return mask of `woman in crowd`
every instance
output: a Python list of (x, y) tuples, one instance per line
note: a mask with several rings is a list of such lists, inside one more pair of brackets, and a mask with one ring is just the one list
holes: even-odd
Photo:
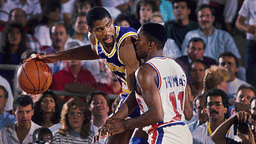
[(60, 123), (59, 125), (60, 120), (61, 108), (57, 101), (56, 95), (51, 91), (46, 91), (46, 93), (45, 91), (36, 103), (35, 102), (35, 107), (34, 114), (32, 118), (33, 122), (43, 127), (47, 127), (48, 128), (53, 132), (57, 131), (60, 127)]
[(44, 8), (39, 21), (37, 25), (34, 30), (34, 35), (39, 41), (42, 46), (51, 46), (52, 44), (52, 42), (50, 38), (50, 33), (49, 29), (52, 24), (57, 21), (59, 21), (60, 17), (60, 13), (61, 5), (59, 1), (55, 0), (51, 1), (48, 1)]
[(77, 97), (72, 97), (74, 98), (69, 99), (69, 101), (64, 104), (63, 107), (61, 114), (61, 126), (60, 130), (55, 133), (53, 139), (53, 143), (58, 143), (56, 144), (63, 143), (78, 143), (91, 144), (93, 141), (94, 134), (90, 129), (91, 113), (87, 104), (83, 101)]

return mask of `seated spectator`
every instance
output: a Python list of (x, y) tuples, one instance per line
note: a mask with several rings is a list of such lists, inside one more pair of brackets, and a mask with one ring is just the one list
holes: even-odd
[(71, 14), (74, 6), (75, 0), (58, 0), (61, 4), (61, 8), (60, 13), (61, 11), (61, 17), (64, 22), (65, 26), (68, 27), (71, 25), (72, 21), (70, 17), (71, 17)]
[(173, 39), (178, 46), (181, 52), (182, 48), (181, 50), (182, 43), (186, 35), (189, 31), (194, 30), (198, 28), (198, 24), (196, 22), (189, 20), (189, 16), (191, 12), (190, 3), (186, 0), (173, 0), (173, 14), (175, 17), (175, 19), (166, 21), (164, 25), (167, 31), (167, 37)]
[(159, 7), (156, 3), (156, 1), (152, 0), (139, 0), (141, 1), (137, 2), (135, 11), (136, 19), (133, 23), (133, 28), (137, 30), (138, 30), (143, 23), (148, 22), (148, 20), (151, 14), (155, 12), (155, 11), (159, 11)]
[[(225, 92), (219, 89), (212, 89), (205, 93), (206, 105), (207, 106), (206, 109), (209, 120), (209, 121), (201, 125), (195, 129), (192, 133), (193, 139), (193, 143), (196, 144), (200, 144), (213, 143), (213, 142), (210, 137), (210, 136), (217, 128), (221, 123), (223, 123), (228, 116), (228, 109), (229, 109), (227, 96)], [(230, 128), (228, 133), (225, 133), (229, 138), (234, 139), (234, 128)]]
[(208, 120), (208, 118), (205, 107), (206, 107), (205, 104), (205, 97), (202, 93), (201, 95), (198, 95), (193, 101), (194, 107), (197, 115), (197, 119), (192, 123), (191, 122), (188, 126), (191, 133), (198, 127), (203, 124), (207, 122)]
[(253, 98), (256, 94), (256, 90), (253, 86), (244, 84), (245, 85), (241, 85), (238, 89), (236, 95), (235, 103), (234, 104), (236, 113), (237, 112), (238, 112), (242, 110), (248, 112), (249, 112), (250, 106), (250, 102), (251, 98)]
[(16, 122), (16, 118), (15, 116), (10, 114), (7, 112), (6, 111), (5, 107), (7, 103), (8, 99), (8, 92), (4, 86), (2, 85), (0, 85), (0, 129), (5, 126), (8, 125), (9, 125)]
[(187, 55), (187, 47), (189, 43), (189, 42), (192, 38), (197, 37), (202, 38), (205, 43), (205, 51), (204, 56), (206, 56), (214, 59), (217, 61), (220, 54), (226, 51), (230, 51), (231, 52), (239, 59), (241, 59), (241, 56), (232, 36), (227, 32), (219, 29), (216, 29), (213, 24), (215, 20), (215, 11), (208, 5), (202, 5), (196, 10), (199, 27), (199, 28), (195, 30), (193, 30), (187, 33), (182, 44), (182, 53), (183, 55)]
[(203, 4), (208, 4), (208, 5), (212, 2), (214, 2), (218, 4), (220, 5), (218, 6), (219, 8), (221, 4), (222, 5), (224, 5), (223, 16), (217, 15), (218, 16), (222, 18), (221, 24), (223, 20), (224, 24), (225, 23), (224, 27), (228, 32), (233, 33), (232, 30), (232, 24), (235, 17), (237, 13), (238, 4), (238, 0), (197, 0), (197, 5), (198, 7)]
[(34, 30), (34, 35), (39, 41), (42, 46), (51, 46), (52, 44), (51, 38), (50, 35), (50, 28), (53, 23), (59, 21), (60, 19), (60, 13), (61, 5), (59, 1), (58, 0), (54, 0), (52, 1), (48, 1), (45, 7), (44, 8), (38, 23)]
[(256, 124), (256, 96), (255, 96), (251, 98), (250, 101), (250, 110), (251, 118), (251, 122), (254, 127), (253, 131), (252, 131), (254, 136), (254, 140), (256, 140), (256, 128), (255, 130)]
[(131, 7), (132, 7), (135, 1), (136, 0), (118, 0), (120, 1), (112, 0), (101, 0), (101, 3), (103, 7), (117, 8), (118, 9), (122, 12), (131, 11)]
[(255, 136), (252, 131), (251, 127), (248, 128), (249, 132), (249, 134), (244, 134), (238, 130), (239, 133), (238, 136), (239, 137), (241, 138), (241, 142), (240, 142), (235, 141), (235, 139), (230, 137), (227, 137), (227, 133), (230, 133), (230, 130), (233, 130), (233, 127), (235, 123), (244, 123), (249, 121), (250, 119), (250, 113), (243, 111), (241, 111), (236, 114), (232, 116), (221, 124), (211, 135), (211, 138), (214, 143), (223, 144), (231, 143), (234, 144), (255, 144)]
[(218, 63), (213, 59), (209, 57), (205, 56), (204, 57), (205, 49), (205, 44), (203, 40), (204, 39), (198, 38), (200, 37), (196, 37), (191, 39), (190, 39), (187, 46), (187, 55), (179, 57), (180, 58), (175, 59), (175, 60), (184, 70), (188, 77), (189, 75), (188, 71), (189, 65), (190, 65), (192, 61), (198, 60), (202, 60), (204, 63), (206, 67), (206, 69), (210, 67), (211, 65), (215, 65)]
[(25, 95), (20, 95), (22, 96), (17, 97), (14, 102), (13, 105), (14, 114), (17, 120), (17, 122), (6, 126), (1, 129), (0, 132), (0, 138), (1, 136), (0, 143), (2, 144), (13, 143), (11, 144), (18, 143), (22, 143), (26, 144), (34, 142), (33, 141), (33, 134), (34, 130), (35, 130), (40, 127), (40, 126), (31, 121), (31, 119), (34, 113), (33, 101), (32, 100), (29, 96)]
[(114, 22), (114, 24), (122, 27), (132, 27), (133, 19), (133, 18), (132, 14), (127, 12), (126, 13), (122, 12), (124, 13), (119, 14), (116, 18)]
[(48, 128), (53, 132), (57, 131), (60, 127), (60, 122), (61, 110), (61, 106), (58, 104), (56, 95), (53, 92), (49, 91), (45, 91), (39, 99), (35, 104), (35, 108), (33, 118), (32, 116), (32, 121), (41, 126), (44, 127)]
[(87, 104), (77, 97), (73, 97), (67, 102), (63, 105), (63, 108), (61, 114), (61, 129), (54, 133), (53, 139), (53, 143), (92, 143), (93, 141), (94, 134), (90, 129), (91, 113)]
[(203, 84), (206, 70), (206, 66), (205, 65), (202, 61), (198, 60), (192, 62), (189, 68), (189, 76), (187, 76), (188, 80), (188, 83), (190, 87), (191, 91), (191, 98), (192, 96), (191, 100), (193, 101), (195, 97), (196, 97), (201, 94), (202, 94), (204, 87), (204, 85)]
[(4, 87), (8, 93), (7, 97), (8, 97), (7, 103), (6, 103), (4, 108), (7, 112), (11, 113), (13, 108), (13, 101), (14, 99), (11, 86), (9, 82), (3, 77), (0, 75), (0, 85)]
[[(96, 134), (100, 128), (104, 125), (108, 117), (109, 109), (110, 111), (109, 104), (109, 98), (107, 94), (103, 91), (92, 91), (87, 97), (87, 102), (91, 111), (92, 115), (91, 126), (91, 131), (95, 133)], [(107, 143), (107, 139), (109, 138), (104, 138), (106, 139), (100, 139), (99, 143)]]
[[(7, 24), (2, 33), (1, 39), (2, 43), (2, 51), (0, 54), (0, 64), (13, 64), (18, 65), (18, 64), (22, 63), (21, 58), (22, 53), (26, 51), (27, 50), (26, 41), (26, 34), (24, 28), (21, 24), (16, 22), (12, 22)], [(2, 70), (0, 71), (0, 75), (1, 75), (6, 78), (11, 85), (12, 88), (14, 76), (14, 71)]]
[(51, 131), (52, 130), (47, 129), (49, 128), (43, 127), (41, 128), (39, 128), (34, 131), (33, 136), (34, 144), (43, 144), (41, 143), (46, 144), (51, 144), (53, 139), (53, 135)]
[(235, 55), (231, 52), (225, 52), (221, 54), (220, 54), (218, 62), (220, 67), (224, 67), (228, 70), (229, 74), (229, 79), (227, 81), (229, 85), (227, 91), (228, 99), (230, 104), (232, 104), (235, 100), (237, 91), (240, 85), (244, 84), (248, 84), (248, 83), (244, 81), (239, 79), (236, 77), (236, 73), (238, 72), (239, 65), (239, 61)]
[[(26, 29), (28, 29), (26, 26), (27, 22), (26, 17), (26, 12), (19, 8), (16, 8), (11, 10), (8, 17), (9, 21), (7, 22), (20, 22), (24, 28), (26, 32), (30, 31)], [(41, 48), (41, 44), (39, 42), (35, 37), (28, 33), (26, 33), (27, 38), (26, 40), (26, 44), (28, 49), (33, 51), (35, 52), (39, 52)]]
[[(181, 53), (180, 49), (179, 48), (173, 39), (169, 38), (168, 38), (163, 49), (163, 52), (165, 56), (170, 57), (174, 59), (178, 58), (178, 57), (182, 56)], [(163, 25), (164, 23), (162, 15), (158, 12), (153, 12), (155, 13), (152, 13), (149, 19), (149, 22), (158, 23)]]
[(2, 9), (0, 13), (0, 20), (6, 22), (8, 21), (8, 15), (12, 9), (17, 8), (21, 8), (24, 12), (25, 10), (26, 15), (26, 19), (29, 20), (35, 17), (38, 17), (39, 14), (41, 14), (41, 8), (40, 4), (38, 0), (6, 0)]
[(211, 66), (210, 68), (206, 70), (206, 72), (204, 80), (204, 92), (206, 92), (210, 90), (215, 88), (223, 90), (225, 93), (227, 90), (228, 85), (227, 81), (229, 78), (229, 74), (227, 70), (227, 69), (216, 66)]
[[(40, 53), (45, 53), (49, 54), (64, 51), (65, 49), (64, 47), (69, 36), (68, 36), (66, 27), (65, 27), (64, 23), (58, 22), (56, 22), (52, 24), (49, 31), (50, 32), (50, 36), (52, 44), (51, 46), (45, 46), (41, 49)], [(60, 70), (62, 70), (66, 65), (66, 61), (58, 61), (54, 63), (49, 63), (48, 66), (50, 67), (53, 74)]]

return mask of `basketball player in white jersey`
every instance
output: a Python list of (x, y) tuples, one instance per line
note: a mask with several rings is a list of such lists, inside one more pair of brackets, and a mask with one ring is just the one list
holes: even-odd
[[(167, 34), (165, 29), (162, 25), (154, 23), (144, 23), (138, 32), (138, 38), (135, 43), (135, 48), (138, 59), (143, 59), (145, 63), (135, 72), (136, 82), (135, 90), (132, 91), (117, 113), (113, 117), (108, 119), (105, 126), (101, 130), (103, 137), (107, 131), (110, 136), (117, 134), (129, 129), (137, 128), (141, 128), (148, 133), (148, 142), (151, 144), (158, 143), (156, 144), (179, 143), (188, 144), (192, 143), (192, 137), (187, 125), (183, 124), (184, 119), (192, 116), (192, 107), (189, 100), (187, 89), (187, 78), (181, 67), (172, 59), (163, 56), (163, 52), (162, 50), (167, 39)], [(124, 119), (139, 105), (141, 112), (141, 116), (129, 119)]]

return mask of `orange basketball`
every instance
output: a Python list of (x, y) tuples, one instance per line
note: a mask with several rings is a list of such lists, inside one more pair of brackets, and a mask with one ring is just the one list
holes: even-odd
[(29, 94), (39, 94), (44, 92), (51, 86), (52, 80), (52, 75), (51, 70), (45, 62), (41, 60), (30, 60), (30, 61), (23, 63), (20, 67), (17, 73), (18, 82), (21, 89), (28, 93)]

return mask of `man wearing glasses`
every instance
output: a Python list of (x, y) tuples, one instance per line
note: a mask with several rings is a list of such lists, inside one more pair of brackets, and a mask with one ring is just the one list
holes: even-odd
[[(192, 134), (194, 144), (200, 144), (202, 143), (213, 144), (215, 143), (211, 140), (210, 136), (215, 129), (222, 123), (225, 121), (226, 116), (228, 116), (228, 103), (227, 94), (223, 91), (219, 89), (212, 89), (205, 93), (206, 105), (206, 109), (209, 120), (209, 121), (201, 125), (194, 130)], [(234, 129), (232, 126), (226, 134), (226, 138), (227, 137), (231, 139), (234, 139)]]

